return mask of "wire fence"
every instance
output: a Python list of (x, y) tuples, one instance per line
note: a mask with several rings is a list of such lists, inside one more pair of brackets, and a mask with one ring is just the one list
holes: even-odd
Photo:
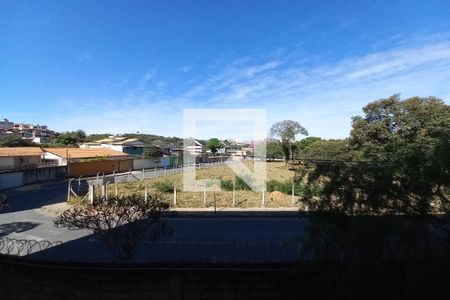
[[(187, 193), (174, 183), (167, 183), (166, 189), (171, 189), (164, 195), (164, 199), (170, 196), (170, 199), (165, 199), (174, 207), (200, 207), (204, 208), (211, 207), (217, 208), (224, 207), (240, 208), (259, 207), (297, 207), (303, 210), (309, 210), (301, 202), (298, 194), (299, 189), (292, 180), (288, 191), (274, 193), (267, 191), (257, 192), (242, 190), (237, 186), (234, 179), (229, 190), (218, 191), (218, 193), (207, 191), (206, 186), (202, 192)], [(175, 166), (171, 167), (136, 170), (118, 174), (115, 173), (107, 175), (98, 173), (96, 177), (73, 179), (69, 181), (67, 198), (74, 197), (81, 201), (86, 201), (92, 204), (97, 199), (107, 199), (111, 197), (116, 197), (123, 192), (123, 188), (118, 185), (122, 183), (137, 182), (152, 178), (159, 178), (175, 174), (182, 173), (185, 166)], [(227, 165), (231, 162), (220, 161), (212, 163), (202, 163), (188, 166), (198, 170)], [(128, 190), (143, 195), (146, 200), (150, 194), (149, 186), (134, 186)]]
[(41, 241), (30, 239), (31, 240), (19, 239), (13, 239), (6, 237), (0, 237), (0, 254), (12, 255), (17, 256), (23, 256), (28, 255), (32, 253), (40, 251), (56, 246), (63, 244), (61, 241), (56, 241), (52, 242), (45, 240), (39, 240)]

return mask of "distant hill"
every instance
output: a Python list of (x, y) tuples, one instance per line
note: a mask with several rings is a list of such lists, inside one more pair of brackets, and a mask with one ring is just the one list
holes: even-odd
[[(148, 144), (153, 146), (157, 146), (161, 147), (170, 144), (182, 143), (184, 139), (177, 137), (166, 137), (157, 135), (149, 134), (142, 134), (126, 133), (128, 134), (123, 134), (120, 136), (124, 136), (128, 138), (135, 138), (140, 140)], [(91, 134), (86, 137), (86, 142), (89, 142), (98, 140), (106, 138), (110, 136), (112, 134)]]

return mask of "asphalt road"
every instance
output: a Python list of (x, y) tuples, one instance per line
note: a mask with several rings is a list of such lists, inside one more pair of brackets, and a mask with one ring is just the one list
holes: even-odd
[[(143, 241), (134, 256), (134, 260), (150, 262), (209, 262), (213, 261), (222, 262), (265, 262), (269, 261), (280, 262), (295, 260), (298, 256), (298, 242), (306, 227), (308, 220), (304, 218), (268, 217), (222, 217), (194, 217), (170, 218), (166, 220), (173, 229), (173, 235), (156, 242), (147, 242)], [(56, 228), (53, 224), (54, 216), (41, 209), (41, 206), (65, 202), (67, 190), (66, 182), (59, 184), (27, 186), (7, 192), (9, 207), (0, 214), (0, 238), (56, 242), (61, 240), (62, 244), (48, 249), (31, 249), (34, 256), (47, 259), (63, 260), (100, 261), (113, 259), (107, 252), (99, 237), (86, 230), (70, 230), (63, 228)]]

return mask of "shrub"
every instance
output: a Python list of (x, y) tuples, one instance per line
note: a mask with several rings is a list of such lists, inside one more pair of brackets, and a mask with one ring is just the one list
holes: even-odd
[[(251, 190), (250, 186), (248, 186), (246, 182), (241, 177), (235, 176), (235, 186), (236, 190)], [(248, 179), (247, 177), (246, 179)]]
[(154, 185), (157, 190), (162, 193), (173, 193), (173, 189), (174, 189), (172, 184), (168, 182), (164, 181), (159, 181), (161, 182), (156, 182)]
[[(288, 181), (286, 181), (271, 180), (266, 183), (266, 187), (268, 192), (278, 191), (289, 195), (292, 193), (292, 181), (286, 180)], [(299, 181), (294, 181), (294, 194), (297, 196), (304, 196), (305, 192), (315, 196), (316, 194), (317, 196), (320, 191), (320, 190), (317, 185), (312, 186)]]
[(233, 189), (233, 181), (231, 180), (221, 180), (221, 189), (227, 191), (232, 191)]

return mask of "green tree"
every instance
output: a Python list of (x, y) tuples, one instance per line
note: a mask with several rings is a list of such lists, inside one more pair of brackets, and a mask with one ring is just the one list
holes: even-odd
[[(320, 201), (314, 201), (312, 197), (308, 197), (309, 205), (322, 210), (331, 210), (346, 214), (371, 213), (401, 213), (425, 216), (441, 222), (446, 218), (434, 218), (435, 213), (450, 212), (449, 192), (450, 186), (450, 107), (435, 97), (421, 98), (417, 97), (401, 100), (397, 94), (368, 104), (363, 110), (366, 116), (353, 117), (352, 130), (348, 143), (339, 152), (349, 151), (353, 157), (345, 157), (346, 161), (341, 160), (321, 162), (317, 162), (313, 171), (307, 176), (310, 181), (323, 183), (323, 192)], [(328, 153), (336, 150), (329, 146)]]
[(220, 140), (216, 138), (212, 138), (208, 140), (206, 144), (207, 148), (209, 148), (213, 154), (216, 154), (218, 150), (224, 146), (220, 141)]
[(296, 158), (302, 158), (310, 145), (317, 141), (321, 140), (321, 138), (317, 137), (307, 137), (297, 142), (296, 143), (296, 150), (295, 152)]
[(345, 162), (359, 159), (359, 152), (354, 150), (350, 145), (348, 139), (334, 139), (326, 140), (320, 139), (315, 141), (306, 147), (301, 151), (301, 158), (310, 161), (341, 161)]
[(85, 132), (83, 131), (85, 130), (79, 129), (77, 131), (73, 132), (73, 135), (76, 139), (78, 143), (85, 142), (87, 136)]
[(283, 147), (281, 142), (274, 140), (270, 140), (266, 142), (266, 157), (272, 159), (282, 159), (284, 156)]
[(161, 157), (162, 153), (161, 148), (157, 146), (148, 146), (144, 148), (143, 153), (143, 158), (146, 159), (152, 159)]
[(56, 144), (63, 145), (75, 145), (77, 144), (77, 140), (76, 136), (72, 133), (68, 132), (60, 134), (52, 141), (52, 142)]
[(14, 134), (8, 134), (7, 136), (1, 139), (0, 140), (0, 146), (3, 147), (38, 147), (39, 145), (35, 143), (28, 140), (22, 139), (22, 137)]
[(290, 120), (285, 120), (280, 122), (273, 124), (270, 130), (270, 136), (273, 138), (279, 138), (283, 147), (283, 151), (285, 156), (286, 164), (292, 159), (293, 155), (293, 145), (295, 141), (296, 136), (300, 134), (308, 136), (308, 131), (303, 127), (298, 122)]

